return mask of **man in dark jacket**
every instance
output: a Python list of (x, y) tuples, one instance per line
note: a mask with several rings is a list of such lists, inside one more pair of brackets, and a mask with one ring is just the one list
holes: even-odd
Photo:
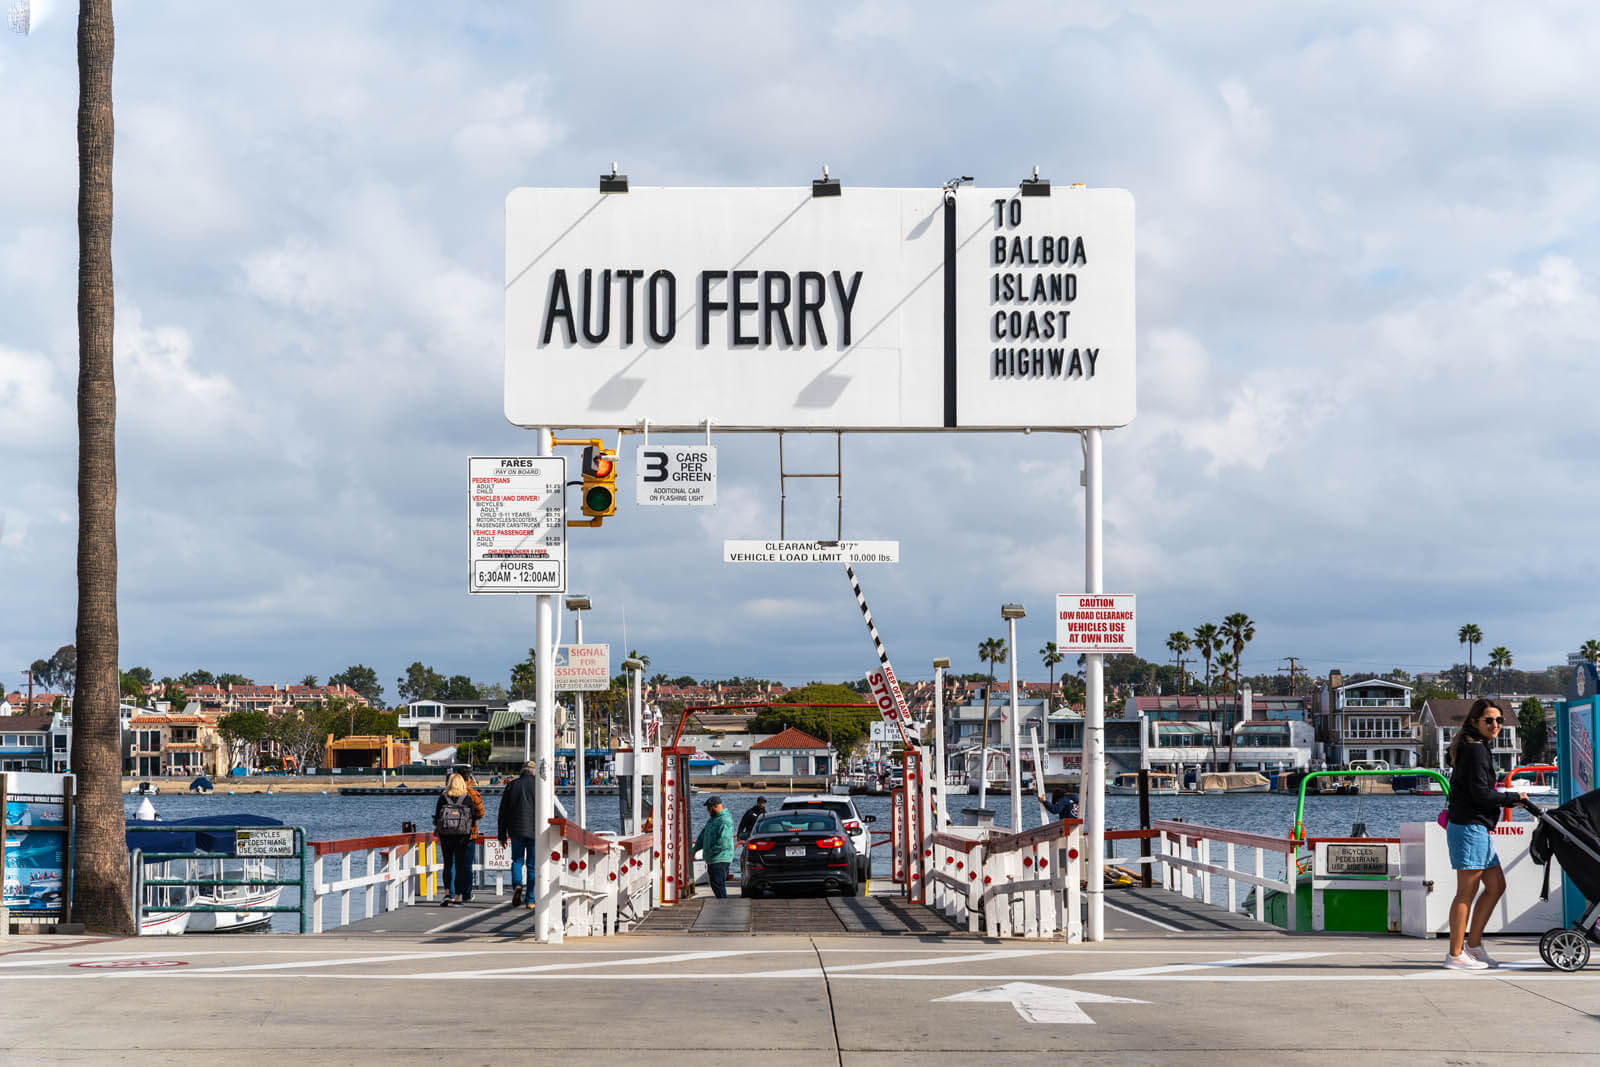
[(738, 841), (743, 842), (749, 837), (759, 819), (766, 814), (766, 801), (764, 797), (759, 797), (753, 806), (744, 813), (736, 831), (736, 837)]
[(528, 762), (518, 777), (505, 788), (499, 805), (497, 837), (503, 846), (509, 845), (512, 861), (513, 907), (525, 905), (530, 909), (535, 906), (533, 891), (533, 865), (538, 827), (536, 763)]

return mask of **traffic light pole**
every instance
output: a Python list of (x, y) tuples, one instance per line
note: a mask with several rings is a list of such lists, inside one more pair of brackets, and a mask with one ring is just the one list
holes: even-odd
[[(1080, 777), (1083, 796), (1087, 920), (1085, 936), (1090, 942), (1104, 939), (1104, 850), (1105, 818), (1103, 653), (1085, 654), (1086, 703), (1085, 708), (1085, 730)], [(1085, 593), (1103, 593), (1102, 520), (1102, 458), (1100, 429), (1082, 430), (1085, 496)]]

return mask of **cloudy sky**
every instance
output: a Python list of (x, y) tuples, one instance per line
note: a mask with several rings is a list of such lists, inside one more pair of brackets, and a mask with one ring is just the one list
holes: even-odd
[[(1105, 438), (1106, 588), (1139, 594), (1140, 653), (1166, 660), (1165, 635), (1244, 610), (1258, 625), (1244, 669), (1436, 670), (1461, 658), (1455, 631), (1470, 620), (1526, 668), (1557, 662), (1600, 627), (1586, 590), (1600, 567), (1595, 517), (1594, 353), (1600, 337), (1600, 152), (1595, 103), (1600, 11), (1590, 4), (1356, 3), (1324, 4), (310, 4), (121, 3), (116, 16), (116, 244), (122, 662), (174, 675), (198, 666), (279, 682), (368, 663), (387, 687), (410, 661), (498, 682), (533, 642), (533, 599), (466, 594), (465, 458), (532, 453), (532, 437), (503, 418), (504, 198), (516, 186), (590, 186), (613, 159), (638, 183), (673, 186), (803, 186), (826, 164), (849, 186), (936, 186), (957, 173), (1000, 187), (1027, 175), (1129, 189), (1137, 200), (1138, 418)], [(34, 33), (0, 41), (0, 681), (74, 637), (76, 13), (64, 0), (34, 0)], [(1083, 588), (1079, 444), (1066, 435), (853, 436), (845, 441), (845, 535), (900, 540), (902, 563), (861, 569), (864, 588), (901, 675), (925, 676), (935, 655), (976, 670), (978, 642), (1004, 633), (999, 604), (1024, 602), (1022, 671), (1038, 679), (1054, 594)], [(778, 529), (777, 448), (772, 436), (724, 436), (716, 510), (624, 509), (600, 531), (575, 531), (571, 585), (595, 600), (585, 637), (648, 652), (654, 672), (808, 680), (860, 677), (874, 657), (842, 572), (832, 567), (740, 567), (721, 563), (721, 539), (774, 537)], [(816, 482), (790, 495), (790, 533), (832, 530), (833, 493)], [(832, 439), (792, 444), (791, 461), (831, 463)]]

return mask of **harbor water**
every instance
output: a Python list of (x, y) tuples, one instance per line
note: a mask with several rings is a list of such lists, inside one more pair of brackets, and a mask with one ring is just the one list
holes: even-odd
[[(231, 814), (261, 815), (303, 828), (311, 842), (399, 833), (409, 820), (421, 831), (431, 830), (434, 795), (341, 796), (331, 789), (327, 795), (297, 793), (228, 795), (224, 790), (209, 795), (163, 794), (150, 798), (164, 820), (215, 816), (222, 823)], [(1359, 822), (1369, 837), (1393, 837), (1402, 823), (1433, 821), (1444, 806), (1440, 796), (1371, 794), (1307, 797), (1305, 818), (1306, 832), (1312, 836), (1347, 836)], [(1256, 794), (1151, 796), (1151, 817), (1286, 838), (1294, 821), (1296, 796), (1266, 793)], [(591, 796), (587, 800), (590, 830), (619, 830), (617, 796)], [(1107, 798), (1107, 830), (1138, 827), (1138, 798), (1112, 795)], [(871, 829), (886, 834), (892, 821), (889, 797), (857, 796), (852, 798), (862, 816), (876, 816)], [(720, 793), (736, 822), (763, 793)], [(692, 828), (697, 832), (707, 818), (703, 800), (715, 792), (714, 786), (700, 785), (691, 805)], [(997, 826), (1010, 826), (1010, 801), (1008, 792), (987, 797)], [(494, 833), (499, 796), (484, 796), (486, 815), (479, 828), (488, 835)], [(1023, 828), (1040, 825), (1039, 804), (1031, 797), (1023, 797)], [(889, 870), (887, 848), (874, 848), (873, 871), (882, 878)], [(951, 797), (955, 816), (979, 805), (977, 796)], [(291, 932), (297, 928), (294, 914), (281, 914), (274, 918), (273, 930)], [(1266, 856), (1268, 877), (1282, 875), (1282, 859)], [(1118, 856), (1137, 855), (1138, 842), (1119, 842)], [(125, 797), (125, 809), (131, 818), (142, 797)], [(775, 806), (784, 794), (774, 791), (766, 795), (769, 807)], [(558, 797), (570, 813), (574, 797)], [(295, 889), (289, 889), (283, 902), (292, 905)]]

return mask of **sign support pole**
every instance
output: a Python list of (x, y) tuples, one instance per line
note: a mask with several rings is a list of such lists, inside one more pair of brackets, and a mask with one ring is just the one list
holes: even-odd
[[(553, 626), (556, 594), (536, 594), (536, 685), (537, 707), (535, 752), (537, 763), (537, 861), (535, 865), (536, 941), (559, 944), (563, 939), (562, 904), (559, 891), (560, 862), (549, 857), (560, 852), (560, 840), (549, 821), (555, 812), (554, 765), (555, 750), (554, 727), (555, 714)], [(535, 430), (537, 457), (553, 456), (552, 431), (542, 426)]]
[[(575, 779), (576, 818), (579, 825), (587, 830), (586, 781), (586, 750), (585, 706), (583, 693), (577, 690), (574, 694), (576, 722)], [(583, 645), (582, 611), (575, 611), (575, 644)]]
[[(1104, 939), (1104, 846), (1105, 818), (1103, 653), (1086, 653), (1085, 658), (1086, 704), (1085, 709), (1085, 732), (1081, 772), (1086, 839), (1087, 918), (1085, 936), (1090, 942)], [(1102, 454), (1100, 429), (1083, 430), (1086, 499), (1085, 514), (1085, 592), (1091, 594), (1103, 593), (1102, 520)]]
[(948, 825), (948, 810), (949, 806), (945, 752), (945, 731), (946, 727), (943, 702), (943, 687), (944, 667), (935, 666), (934, 763), (934, 782), (937, 788), (936, 809), (933, 814), (932, 827), (936, 832)]

